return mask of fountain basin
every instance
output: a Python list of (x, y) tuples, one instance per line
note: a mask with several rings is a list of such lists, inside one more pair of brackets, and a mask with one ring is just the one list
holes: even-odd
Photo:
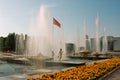
[(99, 56), (97, 59), (96, 56), (89, 56), (85, 57), (77, 55), (78, 56), (74, 56), (72, 55), (67, 57), (70, 57), (68, 58), (75, 59), (81, 59), (92, 60), (96, 60), (107, 59), (109, 57), (103, 56)]
[(67, 66), (76, 66), (85, 65), (85, 62), (79, 62), (67, 61), (46, 61), (45, 64), (46, 62), (46, 66), (62, 66), (60, 65)]

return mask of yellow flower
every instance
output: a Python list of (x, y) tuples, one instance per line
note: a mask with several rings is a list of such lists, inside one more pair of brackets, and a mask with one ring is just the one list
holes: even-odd
[(117, 67), (120, 66), (120, 58), (112, 58), (114, 59), (105, 60), (107, 61), (98, 62), (94, 64), (90, 64), (86, 66), (79, 66), (75, 68), (68, 70), (64, 71), (56, 72), (52, 74), (48, 74), (44, 75), (40, 78), (38, 78), (38, 77), (34, 79), (32, 78), (26, 79), (29, 80), (90, 80), (97, 79), (101, 76), (112, 70)]

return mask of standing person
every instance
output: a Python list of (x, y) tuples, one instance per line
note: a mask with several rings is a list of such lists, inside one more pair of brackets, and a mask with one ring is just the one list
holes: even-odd
[(54, 61), (54, 51), (52, 51), (52, 57)]
[(63, 52), (61, 47), (59, 53), (59, 61), (61, 61), (62, 56)]

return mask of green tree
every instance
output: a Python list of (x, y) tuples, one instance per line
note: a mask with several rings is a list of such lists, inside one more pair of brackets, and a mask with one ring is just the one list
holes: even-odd
[(0, 51), (3, 51), (4, 43), (3, 42), (4, 38), (2, 37), (0, 37)]
[(7, 51), (7, 46), (5, 45), (6, 39), (8, 37), (0, 37), (0, 51)]
[(6, 50), (9, 51), (15, 51), (15, 33), (9, 33), (9, 34), (6, 39), (5, 44)]

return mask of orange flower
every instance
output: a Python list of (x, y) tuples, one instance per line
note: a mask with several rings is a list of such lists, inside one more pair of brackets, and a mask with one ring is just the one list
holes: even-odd
[(107, 61), (98, 62), (94, 64), (90, 64), (86, 66), (79, 66), (75, 68), (68, 70), (64, 71), (56, 72), (52, 74), (48, 74), (44, 75), (40, 78), (38, 78), (38, 77), (34, 79), (32, 78), (26, 79), (29, 80), (90, 80), (97, 79), (108, 72), (119, 66), (120, 66), (120, 58), (112, 58), (114, 59), (105, 60)]

